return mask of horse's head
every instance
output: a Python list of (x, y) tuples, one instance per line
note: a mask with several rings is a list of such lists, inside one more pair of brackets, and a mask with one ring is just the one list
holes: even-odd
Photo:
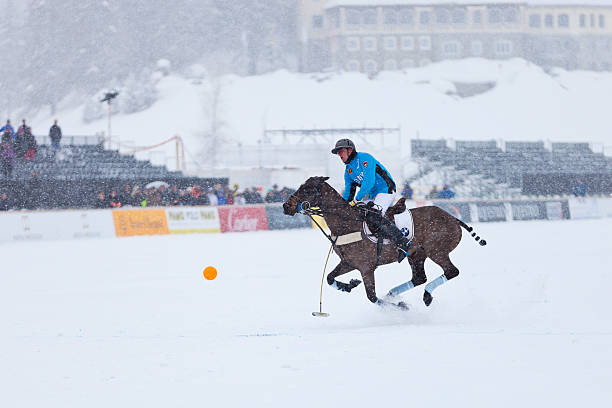
[(329, 177), (311, 177), (295, 191), (283, 205), (283, 209), (285, 214), (293, 216), (299, 211), (313, 207), (320, 207), (322, 199), (321, 190), (322, 186)]

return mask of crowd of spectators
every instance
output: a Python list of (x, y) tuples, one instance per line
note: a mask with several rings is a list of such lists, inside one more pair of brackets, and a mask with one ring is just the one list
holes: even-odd
[[(28, 126), (24, 118), (21, 123), (16, 132), (9, 118), (5, 125), (0, 128), (0, 174), (5, 178), (10, 178), (12, 174), (16, 161), (33, 162), (38, 148), (37, 142), (30, 126)], [(55, 152), (60, 149), (60, 142), (62, 135), (61, 129), (55, 120), (49, 131), (52, 149)]]
[(241, 193), (238, 185), (234, 184), (232, 188), (218, 184), (207, 188), (197, 185), (184, 188), (180, 188), (176, 185), (168, 185), (164, 183), (152, 183), (143, 187), (127, 184), (121, 189), (111, 189), (107, 191), (98, 191), (94, 203), (94, 208), (117, 208), (129, 206), (134, 207), (169, 206), (183, 206), (206, 205), (212, 206), (257, 204), (270, 203), (281, 203), (287, 200), (295, 190), (285, 187), (279, 190), (276, 184), (262, 197), (262, 187), (245, 188)]

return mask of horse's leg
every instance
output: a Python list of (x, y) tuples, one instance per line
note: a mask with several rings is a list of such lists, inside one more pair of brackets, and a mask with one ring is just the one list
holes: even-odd
[(334, 287), (339, 290), (346, 292), (350, 292), (354, 287), (358, 286), (362, 282), (357, 279), (353, 279), (348, 283), (338, 282), (335, 278), (339, 276), (347, 273), (356, 269), (344, 261), (341, 261), (327, 276), (327, 281), (330, 286)]
[(386, 301), (377, 297), (375, 287), (375, 282), (374, 273), (375, 267), (373, 267), (368, 269), (360, 270), (363, 279), (367, 297), (373, 303), (379, 306), (384, 307), (391, 307), (402, 310), (407, 310), (408, 308), (404, 302), (394, 303)]
[(426, 285), (424, 293), (423, 300), (426, 306), (430, 305), (433, 299), (431, 294), (435, 288), (443, 284), (447, 281), (459, 275), (459, 271), (451, 262), (448, 254), (433, 254), (429, 257), (444, 270), (444, 274), (440, 276), (431, 282)]
[(393, 288), (388, 292), (387, 296), (391, 297), (396, 296), (426, 282), (427, 280), (424, 269), (424, 263), (427, 257), (424, 255), (419, 254), (417, 258), (409, 258), (410, 265), (412, 270), (412, 279), (409, 281), (397, 286)]

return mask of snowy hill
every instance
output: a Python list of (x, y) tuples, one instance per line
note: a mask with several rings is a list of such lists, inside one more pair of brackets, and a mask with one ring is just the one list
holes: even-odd
[[(112, 121), (113, 135), (118, 135), (123, 144), (121, 151), (129, 151), (131, 146), (153, 145), (178, 134), (184, 139), (189, 160), (206, 160), (201, 155), (209, 146), (215, 133), (217, 143), (255, 145), (261, 140), (264, 128), (312, 128), (377, 126), (400, 127), (403, 141), (412, 138), (470, 140), (518, 140), (585, 141), (594, 143), (593, 149), (611, 154), (608, 99), (612, 91), (612, 74), (557, 69), (546, 72), (540, 67), (520, 59), (497, 61), (477, 59), (444, 62), (398, 72), (384, 72), (373, 79), (358, 73), (333, 73), (301, 74), (279, 71), (266, 75), (246, 77), (226, 76), (213, 80), (200, 80), (174, 74), (159, 78), (156, 83), (157, 100), (148, 109), (135, 113), (114, 115)], [(103, 118), (87, 123), (83, 120), (85, 105), (70, 105), (54, 116), (42, 115), (31, 120), (36, 135), (45, 135), (54, 117), (58, 118), (65, 134), (93, 134), (107, 130), (107, 120)], [(174, 145), (166, 145), (153, 158), (153, 162), (165, 164), (174, 153)], [(463, 92), (471, 83), (480, 92), (473, 95)], [(403, 149), (408, 149), (409, 143), (402, 143)]]

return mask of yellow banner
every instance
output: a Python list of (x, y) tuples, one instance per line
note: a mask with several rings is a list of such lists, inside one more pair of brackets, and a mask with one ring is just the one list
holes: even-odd
[(169, 234), (166, 212), (164, 209), (144, 209), (140, 210), (114, 210), (113, 214), (116, 236), (121, 237), (148, 235), (162, 235)]

